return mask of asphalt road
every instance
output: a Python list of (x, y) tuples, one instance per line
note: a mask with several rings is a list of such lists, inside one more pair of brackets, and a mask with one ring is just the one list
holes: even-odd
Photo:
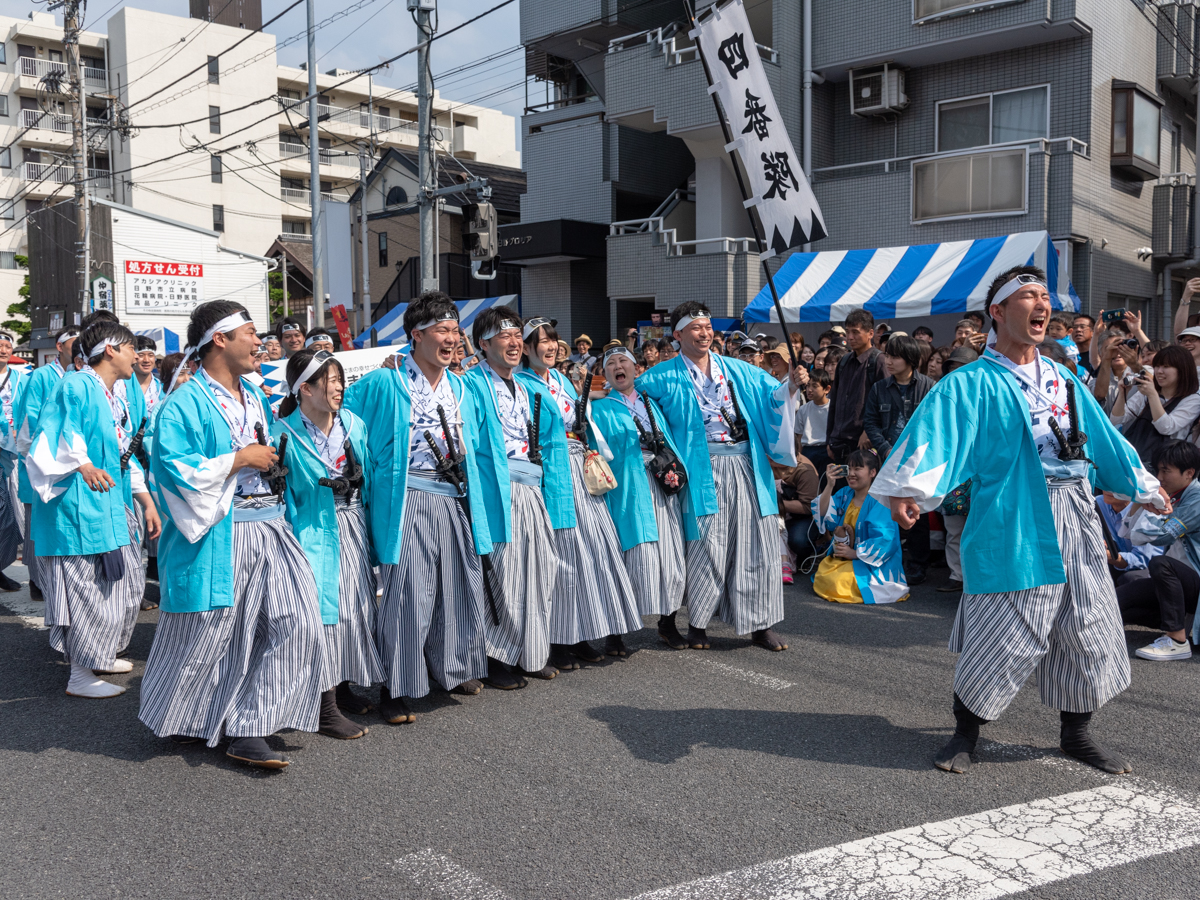
[[(1060, 757), (1056, 714), (1042, 707), (1029, 684), (1000, 721), (986, 727), (978, 763), (966, 777), (933, 770), (930, 759), (952, 730), (949, 704), (954, 658), (945, 648), (957, 597), (933, 591), (947, 571), (935, 570), (909, 601), (892, 607), (845, 607), (820, 601), (806, 583), (786, 589), (786, 653), (767, 653), (716, 624), (712, 651), (670, 651), (648, 628), (632, 638), (632, 658), (582, 669), (520, 691), (465, 698), (437, 692), (416, 704), (417, 723), (390, 727), (369, 713), (370, 735), (350, 743), (294, 732), (273, 739), (293, 760), (282, 774), (246, 769), (201, 746), (177, 747), (150, 734), (137, 720), (138, 688), (158, 613), (142, 613), (131, 648), (134, 673), (114, 678), (130, 690), (116, 700), (86, 701), (64, 696), (68, 670), (48, 647), (47, 634), (7, 611), (33, 610), (27, 594), (0, 595), (0, 704), (0, 896), (7, 898), (472, 898), (613, 900), (902, 829), (1125, 782)], [(1196, 705), (1200, 690), (1199, 658), (1180, 663), (1133, 662), (1134, 686), (1097, 715), (1095, 733), (1134, 762), (1136, 780), (1200, 806)], [(1199, 836), (1189, 848), (1056, 880), (1012, 897), (1186, 899), (1200, 896)], [(1130, 630), (1131, 651), (1153, 635)], [(919, 888), (913, 896), (962, 896)]]

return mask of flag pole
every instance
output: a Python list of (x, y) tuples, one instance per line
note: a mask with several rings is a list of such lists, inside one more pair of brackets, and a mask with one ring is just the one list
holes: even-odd
[[(793, 368), (800, 364), (785, 326), (783, 310), (773, 277), (766, 260), (760, 253), (760, 260), (772, 297), (773, 302), (788, 350)], [(726, 146), (732, 145), (733, 137), (715, 93), (710, 92), (715, 111), (722, 130)], [(750, 207), (745, 207), (756, 240), (763, 249), (768, 246), (760, 223)], [(728, 153), (744, 201), (752, 199), (749, 195), (734, 151), (729, 149)], [(697, 55), (702, 64), (708, 85), (713, 85), (710, 69), (698, 39), (695, 44)], [(683, 5), (693, 28), (698, 27), (690, 0), (683, 0)]]

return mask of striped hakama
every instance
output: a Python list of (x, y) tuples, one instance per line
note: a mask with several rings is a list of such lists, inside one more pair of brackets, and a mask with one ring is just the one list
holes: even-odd
[(45, 593), (45, 624), (50, 627), (50, 646), (63, 654), (67, 662), (91, 669), (110, 669), (118, 653), (127, 647), (132, 637), (144, 590), (144, 574), (140, 562), (140, 534), (137, 515), (125, 508), (131, 542), (120, 548), (125, 568), (124, 578), (116, 582), (107, 582), (102, 575), (101, 555), (59, 556), (42, 558), (41, 565), (46, 580), (40, 586)]
[(365, 511), (360, 498), (348, 502), (343, 498), (335, 499), (340, 551), (338, 586), (338, 624), (323, 626), (327, 676), (337, 683), (348, 681), (367, 687), (383, 680), (383, 670), (375, 643), (376, 591), (375, 579), (368, 552)]
[[(630, 578), (641, 615), (672, 615), (683, 605), (686, 582), (685, 549), (682, 527), (680, 494), (667, 496), (654, 478), (647, 473), (659, 540), (635, 545), (623, 553), (625, 566)], [(643, 460), (647, 461), (653, 456), (643, 450)]]
[(554, 535), (559, 561), (550, 616), (550, 643), (568, 645), (638, 630), (643, 627), (633, 588), (624, 565), (616, 530), (604, 498), (589, 494), (584, 481), (584, 446), (578, 440), (568, 439), (576, 527), (555, 530)]
[(429, 674), (447, 691), (465, 681), (483, 678), (487, 673), (484, 621), (486, 610), (481, 565), (464, 512), (455, 497), (407, 487), (398, 565), (381, 565), (383, 596), (375, 622), (375, 632), (389, 693), (394, 697), (420, 698), (430, 693)]
[(1036, 673), (1042, 703), (1056, 710), (1080, 713), (1094, 711), (1130, 685), (1130, 667), (1122, 622), (1111, 578), (1097, 511), (1084, 481), (1046, 480), (1067, 579), (1067, 584), (1049, 584), (1015, 592), (963, 595), (953, 628), (949, 649), (959, 654), (953, 690), (973, 713), (987, 720), (995, 720), (1014, 698), (1030, 675)]
[(778, 527), (776, 514), (761, 516), (747, 444), (742, 443), (740, 455), (712, 454), (711, 461), (719, 512), (697, 518), (700, 539), (688, 543), (686, 553), (687, 578), (686, 599), (690, 625), (703, 629), (714, 615), (734, 628), (738, 635), (769, 628), (783, 619), (783, 592), (778, 546)]
[(320, 694), (337, 683), (325, 670), (325, 646), (316, 585), (310, 566), (283, 515), (265, 521), (233, 521), (234, 605), (201, 612), (161, 614), (141, 688), (140, 720), (159, 736), (182, 735), (204, 738), (212, 748), (223, 737), (265, 737), (285, 728), (315, 732), (319, 724)]
[(4, 485), (0, 486), (0, 570), (5, 569), (16, 560), (23, 539), (21, 523), (17, 520), (21, 506), (17, 504), (13, 480), (16, 476), (16, 466), (11, 476), (5, 479)]
[(30, 581), (40, 587), (46, 582), (42, 564), (36, 555), (33, 538), (31, 533), (32, 523), (32, 504), (24, 504), (24, 531), (26, 536), (22, 553), (23, 563), (27, 567)]
[(513, 541), (494, 543), (491, 556), (497, 591), (498, 625), (491, 620), (490, 611), (485, 619), (487, 655), (509, 665), (519, 665), (523, 670), (536, 672), (545, 667), (549, 656), (549, 623), (558, 563), (551, 523), (538, 487), (518, 482), (514, 477), (511, 486), (511, 525)]

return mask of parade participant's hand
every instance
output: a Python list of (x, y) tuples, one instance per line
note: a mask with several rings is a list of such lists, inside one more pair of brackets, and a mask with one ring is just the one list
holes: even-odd
[(977, 353), (983, 353), (987, 335), (980, 332), (976, 332), (969, 336), (968, 341)]
[(277, 454), (273, 446), (254, 443), (242, 448), (236, 452), (231, 471), (231, 475), (243, 468), (251, 468), (261, 472), (267, 470), (277, 462)]
[(94, 491), (107, 492), (115, 486), (115, 482), (108, 472), (97, 468), (89, 463), (80, 466), (78, 470), (87, 485)]
[(857, 554), (855, 550), (847, 544), (835, 543), (834, 545), (833, 554), (836, 558), (852, 560), (857, 558)]
[(151, 540), (157, 539), (161, 535), (162, 529), (161, 519), (154, 505), (151, 503), (144, 507), (144, 516), (147, 530), (146, 537)]
[(397, 366), (397, 357), (395, 354), (391, 354), (382, 361), (380, 365), (381, 368), (395, 369)]
[(1164, 506), (1161, 508), (1156, 508), (1157, 512), (1162, 515), (1170, 515), (1173, 511), (1173, 504), (1167, 491), (1160, 486), (1159, 489), (1159, 496)]
[(917, 522), (921, 515), (919, 506), (913, 498), (907, 497), (889, 497), (889, 503), (893, 520), (904, 530), (910, 530)]

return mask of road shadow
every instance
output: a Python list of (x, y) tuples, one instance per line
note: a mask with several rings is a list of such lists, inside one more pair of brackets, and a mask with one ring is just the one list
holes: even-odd
[(893, 769), (925, 770), (933, 753), (945, 742), (948, 730), (925, 731), (898, 727), (880, 716), (815, 713), (770, 710), (701, 708), (666, 710), (613, 705), (592, 708), (586, 714), (595, 721), (603, 722), (637, 759), (669, 765), (689, 755), (694, 748), (735, 749), (819, 762)]

